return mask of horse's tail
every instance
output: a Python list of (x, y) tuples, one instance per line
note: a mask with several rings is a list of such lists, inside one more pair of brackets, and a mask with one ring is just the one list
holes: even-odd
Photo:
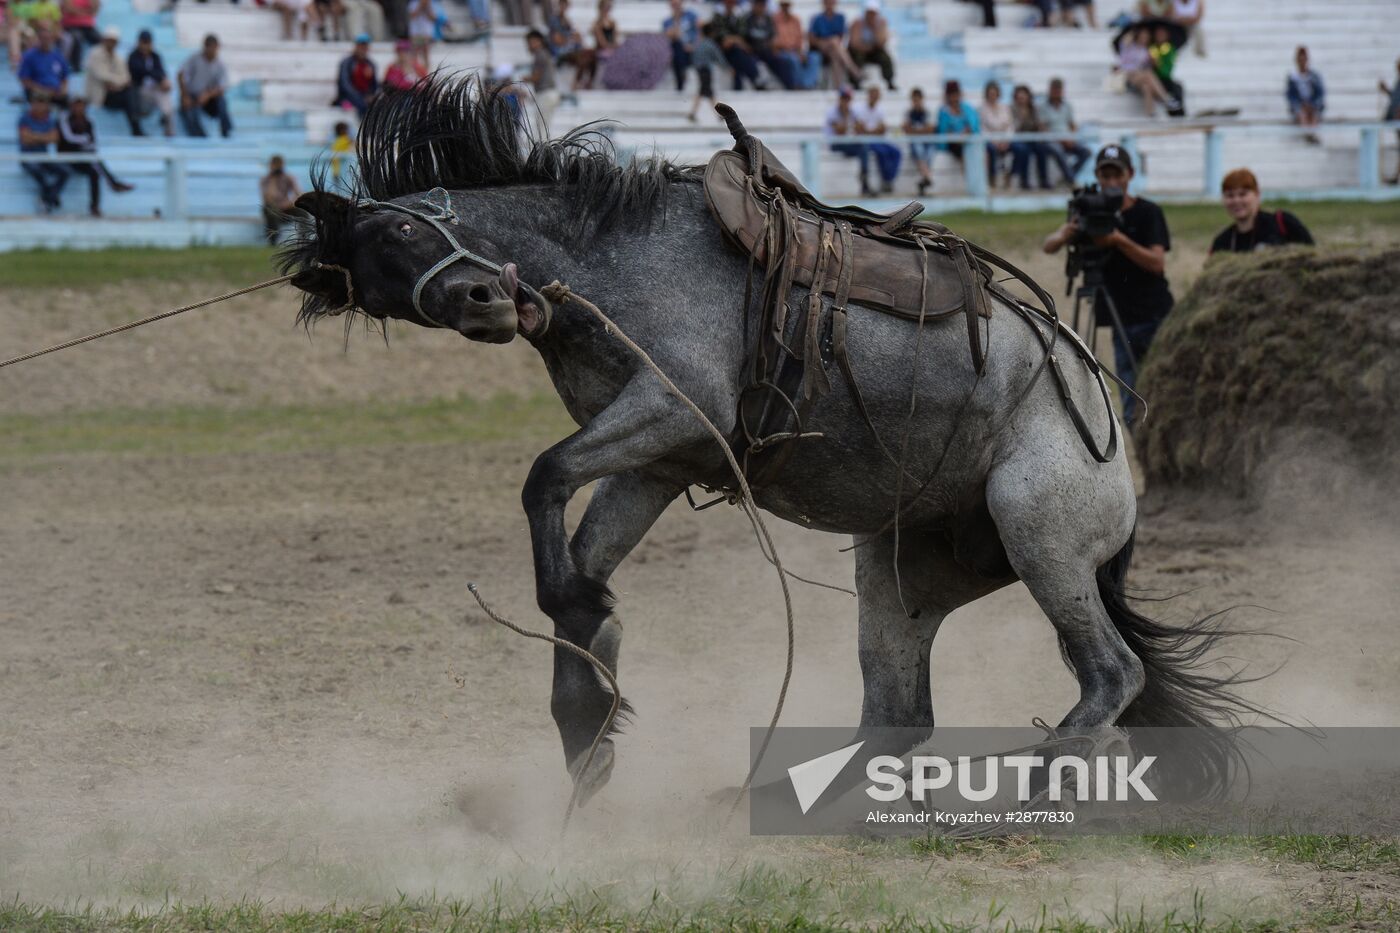
[(1124, 586), (1134, 547), (1135, 532), (1119, 552), (1098, 569), (1096, 576), (1100, 597), (1118, 633), (1144, 666), (1145, 686), (1119, 717), (1117, 724), (1132, 731), (1132, 727), (1155, 727), (1133, 735), (1136, 754), (1157, 756), (1153, 769), (1168, 795), (1195, 798), (1217, 796), (1225, 792), (1243, 760), (1233, 734), (1245, 714), (1273, 718), (1271, 714), (1237, 696), (1236, 687), (1262, 678), (1233, 671), (1210, 673), (1212, 649), (1228, 638), (1256, 633), (1222, 629), (1222, 613), (1214, 613), (1177, 627), (1144, 616), (1129, 605)]

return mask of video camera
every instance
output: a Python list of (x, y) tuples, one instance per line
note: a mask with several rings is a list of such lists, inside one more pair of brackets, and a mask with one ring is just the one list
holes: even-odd
[(1109, 255), (1108, 250), (1096, 244), (1094, 239), (1109, 235), (1117, 226), (1117, 216), (1122, 207), (1124, 191), (1118, 188), (1101, 189), (1093, 184), (1073, 190), (1068, 203), (1068, 218), (1076, 227), (1076, 235), (1069, 241), (1066, 259), (1067, 296), (1072, 292), (1075, 279), (1084, 271), (1087, 286), (1091, 288), (1102, 283), (1102, 268)]

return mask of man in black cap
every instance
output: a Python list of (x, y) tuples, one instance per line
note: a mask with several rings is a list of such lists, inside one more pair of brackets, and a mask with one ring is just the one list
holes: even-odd
[(127, 61), (132, 91), (136, 98), (138, 121), (154, 110), (160, 111), (162, 127), (166, 136), (174, 136), (172, 86), (159, 53), (155, 50), (152, 33), (148, 30), (141, 30), (136, 44)]
[[(1093, 239), (1094, 245), (1109, 252), (1103, 268), (1104, 286), (1122, 321), (1121, 333), (1101, 298), (1096, 301), (1095, 318), (1097, 325), (1112, 327), (1116, 375), (1130, 387), (1135, 383), (1136, 367), (1144, 357), (1160, 325), (1175, 304), (1165, 274), (1165, 254), (1170, 248), (1170, 237), (1165, 217), (1158, 204), (1129, 194), (1129, 185), (1134, 174), (1130, 153), (1114, 143), (1101, 148), (1095, 160), (1095, 177), (1103, 193), (1122, 192), (1122, 202), (1112, 233)], [(1046, 239), (1042, 247), (1046, 253), (1055, 253), (1080, 235), (1079, 218), (1073, 217)], [(1132, 396), (1123, 393), (1124, 422), (1130, 422), (1133, 414)]]

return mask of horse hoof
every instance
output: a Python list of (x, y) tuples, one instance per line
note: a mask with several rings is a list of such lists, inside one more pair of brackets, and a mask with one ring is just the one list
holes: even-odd
[(582, 807), (599, 791), (608, 783), (615, 763), (614, 742), (610, 739), (605, 739), (599, 745), (585, 772), (579, 771), (587, 758), (586, 752), (569, 765), (569, 772), (573, 779), (577, 794), (577, 806)]

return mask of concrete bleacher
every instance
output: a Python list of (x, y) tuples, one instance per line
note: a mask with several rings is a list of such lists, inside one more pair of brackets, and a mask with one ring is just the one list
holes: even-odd
[[(1205, 26), (1208, 58), (1184, 50), (1177, 63), (1192, 120), (1144, 119), (1138, 98), (1105, 90), (1113, 29), (1027, 29), (1034, 8), (1018, 3), (998, 2), (999, 27), (982, 29), (980, 8), (959, 0), (887, 0), (885, 12), (892, 25), (900, 91), (884, 97), (891, 123), (899, 122), (911, 86), (923, 86), (936, 107), (944, 78), (959, 78), (974, 105), (984, 80), (1028, 84), (1041, 93), (1052, 76), (1064, 77), (1081, 123), (1097, 138), (1128, 138), (1141, 154), (1148, 191), (1167, 194), (1201, 193), (1209, 128), (1225, 127), (1221, 157), (1228, 166), (1249, 163), (1272, 190), (1359, 187), (1358, 132), (1347, 128), (1323, 129), (1321, 146), (1307, 145), (1279, 125), (1284, 118), (1283, 85), (1297, 43), (1305, 42), (1328, 85), (1329, 120), (1375, 120), (1381, 102), (1374, 85), (1378, 77), (1392, 77), (1397, 48), (1392, 32), (1380, 27), (1394, 13), (1396, 0), (1224, 0), (1209, 5)], [(177, 164), (189, 179), (182, 207), (190, 218), (245, 218), (256, 235), (257, 181), (270, 154), (280, 153), (305, 185), (311, 162), (328, 144), (333, 123), (355, 116), (331, 105), (337, 63), (348, 52), (348, 42), (282, 41), (279, 14), (246, 2), (179, 3), (171, 12), (158, 0), (104, 0), (99, 24), (122, 27), (126, 52), (140, 28), (151, 28), (172, 73), (209, 32), (218, 35), (236, 88), (229, 98), (236, 130), (233, 139), (131, 138), (119, 113), (96, 113), (104, 156), (115, 171), (138, 183), (135, 193), (103, 197), (107, 216), (132, 220), (169, 211), (168, 174)], [(556, 134), (581, 123), (602, 121), (621, 152), (660, 153), (682, 161), (701, 161), (729, 141), (718, 118), (706, 110), (695, 124), (687, 120), (695, 79), (679, 94), (668, 75), (650, 92), (568, 91), (570, 71), (560, 72), (565, 98), (552, 123)], [(809, 180), (824, 196), (839, 199), (856, 196), (853, 162), (808, 141), (818, 138), (832, 92), (729, 91), (728, 75), (716, 75), (716, 89), (787, 163), (816, 170)], [(499, 27), (487, 38), (433, 45), (433, 65), (454, 71), (529, 66), (522, 27)], [(23, 216), (35, 209), (34, 189), (14, 161), (0, 161), (0, 216)], [(623, 33), (656, 32), (668, 10), (657, 0), (619, 0), (613, 12)], [(951, 158), (935, 159), (935, 197), (958, 197), (967, 191), (963, 171)], [(65, 216), (86, 212), (85, 179), (74, 178), (65, 195)], [(0, 123), (0, 150), (15, 150), (17, 105), (10, 102)], [(912, 197), (917, 176), (906, 158), (895, 196)], [(576, 29), (587, 35), (595, 8), (581, 1), (572, 12)], [(1098, 1), (1100, 25), (1135, 3)], [(10, 72), (0, 73), (0, 100), (16, 98), (19, 87)], [(392, 44), (380, 42), (371, 51), (382, 70), (393, 59)], [(1386, 132), (1383, 171), (1394, 171), (1393, 133)], [(818, 0), (801, 0), (794, 10), (805, 19), (819, 8)], [(451, 0), (445, 5), (457, 23), (466, 11)], [(855, 2), (845, 2), (848, 19), (860, 15)], [(997, 204), (1014, 203), (998, 191)]]

